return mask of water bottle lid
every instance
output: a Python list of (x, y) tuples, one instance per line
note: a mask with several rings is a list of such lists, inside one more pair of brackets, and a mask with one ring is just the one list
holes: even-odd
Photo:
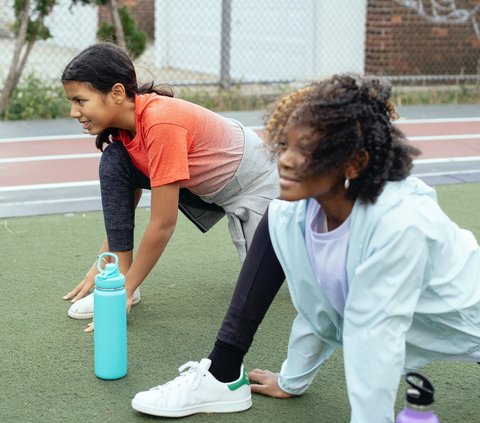
[(419, 373), (414, 372), (410, 372), (406, 374), (406, 381), (411, 387), (407, 389), (406, 398), (407, 403), (408, 403), (420, 406), (428, 406), (434, 403), (434, 390), (433, 386), (427, 378)]
[[(121, 288), (125, 285), (125, 280), (124, 275), (121, 274), (118, 267), (118, 256), (113, 253), (104, 253), (99, 256), (97, 267), (100, 273), (95, 276), (95, 284), (96, 288), (105, 289), (116, 289)], [(115, 259), (114, 263), (107, 263), (103, 270), (101, 267), (101, 262), (105, 256), (109, 256)]]

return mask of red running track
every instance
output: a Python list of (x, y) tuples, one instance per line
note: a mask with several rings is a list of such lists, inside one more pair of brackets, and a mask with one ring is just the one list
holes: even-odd
[[(94, 137), (81, 135), (77, 136), (0, 139), (0, 189), (48, 184), (79, 183), (98, 180), (98, 164), (100, 155), (94, 144)], [(396, 124), (407, 136), (412, 143), (423, 152), (419, 159), (438, 159), (480, 156), (480, 118), (468, 119), (439, 119), (400, 121)]]

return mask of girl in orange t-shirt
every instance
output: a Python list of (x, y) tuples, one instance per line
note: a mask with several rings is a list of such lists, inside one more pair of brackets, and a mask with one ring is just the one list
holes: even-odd
[[(278, 193), (278, 177), (276, 168), (261, 140), (254, 132), (238, 123), (192, 103), (174, 98), (171, 89), (150, 84), (138, 86), (133, 62), (123, 50), (111, 43), (100, 43), (87, 48), (72, 59), (63, 72), (62, 81), (65, 93), (71, 104), (71, 116), (81, 123), (85, 132), (96, 136), (96, 146), (103, 151), (99, 169), (100, 185), (106, 233), (100, 252), (114, 251), (120, 259), (120, 270), (126, 276), (127, 308), (141, 300), (138, 288), (161, 256), (175, 228), (179, 209), (203, 231), (207, 230), (226, 213), (230, 234), (243, 262), (256, 227), (268, 204)], [(93, 295), (86, 295), (93, 287), (97, 270), (95, 262), (82, 281), (63, 298), (73, 302), (68, 313), (71, 318), (84, 319), (93, 317)], [(143, 189), (151, 189), (151, 216), (135, 256), (133, 252), (134, 214)], [(94, 329), (91, 323), (86, 331)]]

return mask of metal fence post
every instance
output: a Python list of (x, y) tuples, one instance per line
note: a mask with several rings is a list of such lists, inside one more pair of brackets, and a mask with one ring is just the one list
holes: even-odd
[(220, 75), (220, 85), (222, 89), (227, 89), (231, 86), (230, 67), (231, 34), (231, 4), (232, 0), (222, 0), (221, 30)]

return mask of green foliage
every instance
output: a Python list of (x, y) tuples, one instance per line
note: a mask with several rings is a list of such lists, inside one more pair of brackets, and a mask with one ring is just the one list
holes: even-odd
[(241, 85), (236, 85), (227, 90), (223, 89), (215, 89), (183, 88), (179, 90), (176, 96), (185, 100), (198, 104), (215, 111), (230, 111), (253, 110), (258, 110), (263, 109), (287, 91), (284, 87), (277, 87), (277, 89), (264, 93), (252, 93), (248, 94), (244, 93)]
[[(19, 84), (10, 100), (4, 113), (0, 114), (0, 120), (21, 120), (69, 117), (69, 105), (65, 98), (61, 85), (46, 82), (31, 74)], [(238, 84), (227, 90), (220, 89), (216, 87), (184, 87), (177, 89), (176, 96), (216, 111), (261, 110), (291, 89), (287, 86), (255, 87), (248, 87)], [(463, 104), (480, 104), (480, 90), (477, 84), (468, 85), (444, 87), (399, 87), (394, 90), (393, 98), (397, 105)]]
[(457, 104), (476, 104), (480, 103), (480, 80), (479, 82), (468, 84), (460, 84), (445, 86), (414, 86), (410, 87), (406, 86), (394, 86), (393, 95), (394, 102), (400, 106), (413, 105)]
[(48, 84), (31, 74), (17, 86), (4, 112), (0, 114), (0, 119), (5, 120), (51, 119), (52, 118), (67, 117), (69, 112), (69, 104), (65, 98), (64, 90), (60, 85)]
[[(57, 0), (33, 0), (32, 2), (27, 31), (27, 42), (33, 42), (40, 39), (43, 40), (47, 39), (51, 37), (50, 31), (43, 21), (43, 17), (49, 15), (53, 8)], [(25, 0), (15, 0), (14, 5), (14, 9), (16, 20), (13, 28), (16, 35), (17, 35), (20, 27), (20, 16), (26, 4)]]
[[(134, 59), (140, 56), (146, 50), (147, 36), (145, 32), (138, 30), (135, 19), (131, 16), (126, 7), (123, 7), (118, 9), (124, 33), (127, 49), (131, 57)], [(101, 23), (97, 32), (97, 38), (102, 41), (116, 42), (115, 31), (114, 25), (103, 22)]]

